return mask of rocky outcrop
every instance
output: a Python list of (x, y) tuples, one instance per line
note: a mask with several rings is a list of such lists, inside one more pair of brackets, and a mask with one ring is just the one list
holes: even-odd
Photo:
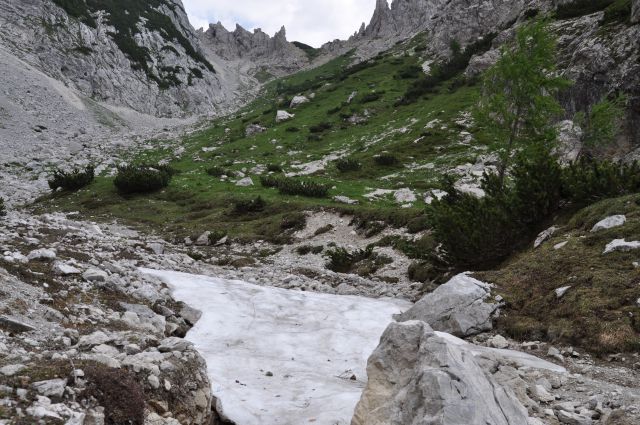
[(304, 51), (286, 39), (286, 30), (283, 26), (272, 38), (260, 29), (256, 29), (252, 32), (248, 31), (238, 24), (233, 32), (229, 32), (219, 21), (216, 25), (212, 23), (206, 31), (199, 30), (198, 35), (202, 43), (211, 55), (226, 61), (245, 62), (251, 75), (255, 75), (260, 72), (267, 78), (267, 74), (272, 77), (286, 75), (298, 71), (310, 63), (308, 56)]
[[(51, 0), (0, 0), (0, 42), (14, 55), (93, 100), (130, 108), (136, 111), (159, 116), (180, 116), (212, 112), (231, 102), (234, 97), (227, 87), (222, 86), (214, 68), (204, 57), (195, 32), (189, 23), (180, 0), (163, 0), (158, 10), (142, 0), (127, 2), (127, 12), (117, 6), (117, 2), (106, 3), (102, 6), (95, 6), (96, 2), (82, 3), (86, 10), (61, 8)], [(136, 15), (137, 20), (130, 19)]]
[(640, 0), (633, 0), (632, 3), (631, 23), (640, 23)]
[(468, 336), (492, 329), (492, 317), (497, 312), (499, 305), (487, 301), (490, 296), (490, 286), (465, 274), (460, 274), (421, 299), (410, 310), (396, 316), (396, 320), (403, 322), (405, 321), (418, 320), (428, 323), (433, 329), (449, 333), (458, 336)]
[(425, 322), (412, 321), (404, 323), (392, 323), (382, 336), (380, 344), (369, 359), (367, 368), (368, 382), (361, 399), (356, 408), (352, 425), (397, 425), (424, 423), (435, 425), (452, 425), (456, 424), (475, 425), (521, 425), (530, 423), (527, 411), (514, 390), (526, 395), (526, 389), (511, 388), (508, 383), (523, 382), (519, 377), (532, 370), (545, 370), (554, 373), (565, 373), (563, 368), (522, 353), (475, 346), (446, 334), (435, 332)]

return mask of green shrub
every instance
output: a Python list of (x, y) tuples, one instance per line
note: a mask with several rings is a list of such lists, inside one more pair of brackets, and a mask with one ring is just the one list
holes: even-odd
[(563, 170), (563, 196), (578, 206), (584, 206), (605, 198), (622, 196), (628, 194), (640, 192), (640, 167), (637, 162), (626, 164), (607, 161), (598, 161), (584, 158)]
[(376, 92), (372, 92), (374, 93), (369, 93), (365, 95), (360, 99), (360, 103), (370, 103), (378, 100), (382, 98), (382, 93)]
[(625, 23), (630, 21), (631, 13), (632, 9), (631, 0), (615, 0), (610, 6), (605, 9), (605, 13), (603, 21), (604, 24), (617, 23)]
[(399, 162), (396, 156), (395, 156), (391, 154), (384, 153), (374, 157), (374, 161), (377, 165), (382, 166), (393, 166), (398, 164)]
[(267, 171), (274, 173), (282, 173), (283, 171), (283, 169), (281, 165), (277, 164), (268, 164), (267, 167)]
[(304, 197), (322, 198), (327, 197), (330, 186), (309, 180), (301, 180), (280, 176), (261, 176), (260, 180), (263, 187), (274, 188), (278, 188), (280, 194), (306, 196)]
[(297, 248), (296, 249), (296, 253), (302, 256), (307, 255), (311, 253), (316, 255), (322, 253), (323, 249), (324, 251), (324, 246), (321, 245), (317, 246), (304, 245)]
[(394, 262), (391, 258), (387, 256), (378, 254), (373, 251), (373, 246), (369, 246), (364, 249), (360, 249), (350, 252), (343, 248), (337, 247), (325, 252), (325, 257), (329, 260), (325, 266), (330, 270), (340, 273), (350, 273), (354, 272), (361, 276), (368, 276), (374, 273), (385, 265)]
[(431, 263), (427, 262), (413, 262), (409, 267), (407, 273), (409, 279), (413, 282), (419, 282), (423, 283), (434, 280), (438, 277), (439, 272)]
[(251, 213), (260, 212), (264, 210), (266, 206), (266, 202), (259, 196), (252, 199), (238, 199), (232, 201), (234, 206), (233, 211), (236, 214), (244, 214)]
[(294, 126), (289, 126), (291, 127), (287, 127), (285, 131), (288, 132), (292, 133), (299, 132), (300, 130), (299, 128)]
[(328, 224), (324, 226), (320, 228), (319, 228), (314, 232), (314, 236), (317, 236), (328, 233), (334, 229), (334, 227), (332, 224)]
[(570, 2), (566, 2), (557, 6), (556, 11), (556, 17), (560, 19), (567, 19), (587, 15), (603, 10), (612, 4), (616, 0), (575, 0)]
[(119, 167), (114, 183), (119, 192), (123, 194), (147, 193), (159, 190), (168, 186), (172, 177), (174, 172), (170, 167), (158, 165), (150, 165), (143, 164), (139, 165), (129, 165)]
[(221, 167), (217, 166), (214, 166), (207, 168), (206, 173), (211, 176), (214, 177), (219, 178), (225, 175), (229, 176), (230, 172), (229, 171)]
[(79, 169), (75, 169), (69, 172), (64, 171), (59, 169), (54, 171), (52, 178), (48, 182), (49, 187), (53, 192), (60, 188), (66, 191), (76, 191), (91, 184), (94, 180), (95, 176), (95, 170), (93, 166), (88, 166), (83, 170)]
[(344, 173), (352, 171), (357, 171), (361, 169), (361, 163), (355, 159), (351, 158), (341, 158), (335, 161), (336, 168), (341, 172)]
[(397, 78), (402, 79), (415, 79), (419, 77), (423, 74), (423, 71), (421, 67), (417, 65), (410, 65), (400, 70), (397, 75)]
[(310, 127), (309, 130), (312, 133), (321, 133), (331, 129), (334, 125), (328, 122), (322, 122), (318, 124)]
[(291, 213), (284, 216), (281, 221), (280, 226), (281, 230), (302, 230), (306, 225), (306, 219), (307, 219), (305, 214), (300, 212), (294, 212), (296, 213)]

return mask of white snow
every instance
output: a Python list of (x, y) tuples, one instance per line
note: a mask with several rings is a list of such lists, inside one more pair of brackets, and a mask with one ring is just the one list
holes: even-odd
[(241, 425), (297, 425), (307, 423), (322, 425), (348, 425), (366, 382), (366, 361), (377, 345), (383, 331), (392, 320), (392, 315), (408, 309), (412, 304), (405, 301), (388, 299), (378, 300), (354, 296), (341, 296), (288, 290), (189, 274), (143, 269), (145, 273), (160, 278), (172, 288), (174, 297), (203, 312), (202, 318), (187, 335), (206, 360), (214, 394), (220, 401), (224, 416)]

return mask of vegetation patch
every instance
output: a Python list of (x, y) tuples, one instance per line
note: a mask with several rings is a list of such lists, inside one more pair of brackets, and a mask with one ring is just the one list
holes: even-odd
[(159, 190), (168, 186), (174, 172), (168, 166), (154, 165), (144, 165), (128, 165), (119, 167), (118, 172), (113, 182), (118, 191), (123, 194), (147, 193)]
[(51, 190), (55, 191), (60, 188), (66, 191), (77, 191), (91, 184), (95, 178), (95, 170), (93, 166), (88, 166), (83, 170), (79, 169), (75, 169), (71, 171), (66, 171), (59, 169), (55, 170), (51, 179), (48, 180), (48, 184)]
[(326, 267), (330, 270), (340, 273), (354, 273), (364, 277), (369, 276), (384, 266), (393, 262), (391, 258), (374, 252), (374, 246), (369, 246), (364, 249), (359, 249), (351, 252), (341, 247), (336, 247), (326, 251), (324, 255), (328, 260)]

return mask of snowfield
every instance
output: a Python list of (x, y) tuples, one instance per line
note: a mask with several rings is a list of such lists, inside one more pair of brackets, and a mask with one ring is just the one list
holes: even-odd
[(214, 396), (218, 398), (222, 414), (228, 419), (243, 425), (298, 425), (308, 423), (320, 425), (348, 425), (365, 384), (367, 359), (379, 343), (379, 338), (392, 319), (392, 315), (402, 312), (412, 305), (406, 301), (387, 299), (378, 300), (354, 296), (343, 296), (295, 291), (182, 273), (144, 269), (143, 272), (161, 279), (170, 286), (176, 299), (202, 311), (204, 315), (187, 336), (207, 361)]

